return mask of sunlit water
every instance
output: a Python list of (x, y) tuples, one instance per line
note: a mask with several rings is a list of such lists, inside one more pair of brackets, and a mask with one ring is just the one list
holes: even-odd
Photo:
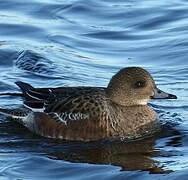
[[(0, 180), (13, 179), (50, 179), (120, 179), (174, 179), (178, 178), (187, 179), (188, 172), (188, 70), (188, 0), (168, 0), (164, 1), (146, 0), (142, 1), (124, 0), (48, 0), (32, 0), (28, 1), (18, 0), (0, 0), (0, 92), (14, 92), (19, 90), (13, 82), (20, 80), (30, 83), (36, 87), (89, 85), (94, 86), (106, 86), (111, 76), (121, 68), (127, 66), (142, 66), (151, 72), (160, 88), (177, 95), (178, 99), (173, 101), (167, 100), (154, 101), (150, 103), (159, 114), (161, 122), (164, 126), (162, 132), (153, 137), (131, 143), (115, 142), (108, 143), (98, 142), (94, 143), (62, 142), (47, 139), (34, 135), (10, 119), (2, 115), (0, 121)], [(0, 107), (14, 107), (21, 103), (21, 98), (1, 97), (0, 102)]]

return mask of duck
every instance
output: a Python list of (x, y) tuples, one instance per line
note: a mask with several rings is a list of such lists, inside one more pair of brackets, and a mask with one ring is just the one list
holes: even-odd
[(16, 109), (12, 109), (0, 108), (0, 113), (10, 116), (32, 132), (38, 135), (49, 138), (66, 140), (71, 141), (94, 141), (108, 139), (134, 139), (145, 136), (148, 132), (152, 132), (157, 129), (159, 122), (157, 114), (148, 103), (152, 99), (177, 99), (177, 96), (163, 91), (158, 88), (157, 87), (154, 80), (148, 71), (140, 67), (126, 67), (119, 70), (111, 79), (106, 87), (89, 87), (85, 86), (71, 87), (36, 88), (27, 83), (21, 81), (15, 82), (22, 92), (20, 95), (23, 99), (23, 107)]

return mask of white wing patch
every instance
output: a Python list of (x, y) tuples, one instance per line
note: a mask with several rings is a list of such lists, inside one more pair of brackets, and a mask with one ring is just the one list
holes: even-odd
[(38, 98), (34, 96), (33, 96), (27, 92), (26, 93), (27, 95), (32, 98), (38, 100), (42, 100)]
[[(44, 100), (44, 97), (41, 97), (45, 94), (35, 91), (34, 91), (30, 89), (31, 90), (29, 90), (26, 92), (27, 96), (31, 97), (33, 99), (40, 100)], [(47, 92), (52, 93), (52, 90), (50, 89), (47, 90), (49, 91)], [(33, 95), (32, 96), (32, 94), (33, 94)]]
[(89, 115), (88, 114), (78, 113), (62, 112), (64, 113), (49, 113), (50, 116), (55, 120), (57, 121), (55, 122), (63, 122), (66, 126), (68, 121), (73, 121), (87, 119), (89, 118)]

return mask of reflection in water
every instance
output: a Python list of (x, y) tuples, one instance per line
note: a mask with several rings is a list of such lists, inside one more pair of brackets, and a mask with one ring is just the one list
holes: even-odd
[(73, 162), (82, 162), (96, 164), (110, 164), (122, 167), (122, 170), (131, 171), (135, 170), (148, 171), (151, 173), (169, 173), (173, 171), (161, 165), (159, 161), (155, 160), (155, 157), (172, 156), (175, 154), (171, 152), (163, 152), (159, 149), (155, 147), (155, 142), (160, 138), (164, 138), (170, 136), (172, 136), (171, 140), (168, 143), (174, 146), (181, 145), (180, 140), (181, 142), (181, 136), (179, 132), (173, 129), (168, 129), (164, 128), (158, 135), (154, 137), (150, 137), (139, 141), (130, 142), (124, 143), (126, 142), (107, 142), (80, 144), (74, 145), (76, 144), (69, 144), (69, 149), (60, 150), (53, 152), (47, 152), (47, 155), (51, 158), (67, 160)]
[(73, 162), (82, 162), (98, 164), (110, 164), (120, 166), (122, 167), (122, 170), (140, 170), (149, 171), (152, 173), (161, 173), (166, 172), (161, 168), (163, 167), (158, 166), (158, 162), (152, 159), (153, 158), (151, 157), (160, 152), (154, 149), (154, 142), (155, 142), (153, 138), (147, 140), (139, 142), (130, 143), (124, 144), (126, 143), (113, 143), (105, 146), (101, 145), (101, 147), (96, 147), (91, 148), (91, 147), (79, 149), (75, 150), (76, 149), (69, 150), (68, 152), (64, 151), (59, 151), (52, 153), (48, 155), (53, 158), (67, 160)]

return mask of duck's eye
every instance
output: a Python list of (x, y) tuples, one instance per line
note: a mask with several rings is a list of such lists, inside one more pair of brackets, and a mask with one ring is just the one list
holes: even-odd
[(145, 81), (138, 81), (134, 84), (135, 86), (135, 88), (140, 88), (145, 86)]

